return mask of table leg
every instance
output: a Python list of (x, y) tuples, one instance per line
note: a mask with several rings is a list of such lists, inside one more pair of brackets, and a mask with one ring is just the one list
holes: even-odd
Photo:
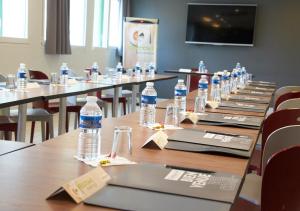
[(17, 137), (17, 141), (25, 142), (26, 128), (27, 108), (27, 104), (22, 104), (18, 106), (18, 124)]
[(187, 93), (189, 93), (190, 85), (191, 80), (191, 76), (192, 75), (188, 74), (186, 76), (186, 81)]
[(122, 87), (115, 87), (114, 90), (113, 104), (112, 117), (118, 117), (119, 115), (119, 99), (121, 91), (122, 91)]
[(132, 103), (131, 108), (131, 112), (135, 112), (136, 110), (136, 105), (137, 95), (139, 91), (139, 85), (133, 85), (132, 88), (132, 94), (131, 105)]
[(59, 123), (58, 134), (61, 135), (65, 133), (66, 131), (66, 110), (67, 98), (65, 97), (63, 97), (59, 99)]

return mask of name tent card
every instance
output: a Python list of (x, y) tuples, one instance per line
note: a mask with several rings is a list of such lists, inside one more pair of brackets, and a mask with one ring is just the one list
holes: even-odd
[(195, 124), (197, 123), (199, 118), (197, 114), (195, 113), (187, 113), (184, 118), (181, 122), (182, 123)]
[(143, 148), (147, 148), (158, 149), (162, 150), (166, 146), (168, 142), (168, 138), (167, 134), (161, 131), (158, 131), (149, 138), (146, 141), (142, 147)]
[(110, 176), (100, 167), (98, 167), (81, 176), (73, 180), (68, 182), (61, 187), (49, 196), (47, 199), (54, 199), (56, 196), (61, 195), (66, 193), (77, 203), (79, 203), (86, 199), (104, 187), (110, 179)]

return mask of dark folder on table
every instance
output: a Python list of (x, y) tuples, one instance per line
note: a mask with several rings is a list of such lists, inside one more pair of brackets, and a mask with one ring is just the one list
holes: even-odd
[(264, 113), (266, 111), (267, 107), (266, 105), (262, 104), (249, 104), (241, 102), (227, 101), (223, 101), (218, 107), (219, 109), (230, 110), (239, 110), (244, 111), (259, 112)]
[(254, 129), (259, 129), (263, 120), (263, 118), (262, 117), (248, 116), (240, 116), (227, 114), (215, 113), (205, 113), (201, 115), (200, 114), (197, 125), (198, 124), (210, 125), (219, 126), (229, 126), (245, 128)]
[(250, 149), (251, 149), (253, 144), (253, 140), (246, 136), (240, 136), (236, 134), (223, 134), (211, 132), (207, 132), (191, 129), (184, 129), (182, 130), (177, 130), (175, 133), (168, 137), (169, 142), (165, 147), (166, 149), (170, 149), (174, 150), (194, 152), (215, 153), (220, 153), (227, 154), (244, 157), (250, 157), (251, 153)]
[(84, 202), (86, 203), (119, 209), (132, 210), (184, 210), (188, 204), (189, 210), (229, 210), (238, 192), (242, 177), (236, 175), (218, 172), (212, 172), (204, 170), (190, 169), (171, 167), (167, 167), (163, 165), (151, 164), (139, 164), (135, 165), (126, 166), (125, 170), (111, 179), (106, 187)]
[(269, 99), (267, 98), (265, 98), (257, 96), (249, 96), (241, 94), (234, 94), (236, 95), (231, 95), (229, 99), (229, 100), (234, 101), (246, 102), (250, 102), (264, 104), (269, 104)]

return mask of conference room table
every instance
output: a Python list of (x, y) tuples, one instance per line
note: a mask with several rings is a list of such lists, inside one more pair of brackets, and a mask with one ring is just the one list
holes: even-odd
[[(74, 210), (112, 210), (107, 208), (101, 207), (88, 206), (83, 203), (77, 204), (65, 196), (61, 196), (47, 201), (46, 198), (64, 184), (90, 171), (93, 168), (73, 158), (77, 150), (77, 142), (79, 130), (74, 131), (60, 136), (32, 147), (11, 153), (0, 157), (0, 166), (4, 170), (0, 172), (0, 207), (4, 210)], [(190, 168), (196, 168), (219, 172), (231, 173), (244, 177), (247, 171), (250, 159), (219, 154), (195, 153), (165, 149), (161, 150), (142, 148), (145, 141), (157, 131), (148, 128), (139, 126), (139, 112), (134, 112), (127, 115), (116, 118), (107, 118), (103, 120), (101, 152), (106, 155), (111, 152), (114, 128), (117, 126), (128, 126), (132, 127), (132, 152), (131, 156), (126, 150), (121, 151), (118, 155), (123, 156), (133, 161), (150, 163), (165, 164)], [(187, 124), (179, 124), (184, 128), (191, 128), (201, 130), (214, 131), (218, 131), (248, 136), (255, 141), (250, 149), (252, 153), (258, 138), (259, 130), (242, 128)], [(157, 109), (156, 118), (156, 122), (164, 122), (165, 109)], [(102, 167), (110, 174), (116, 174), (123, 168), (121, 167)], [(169, 136), (176, 131), (172, 130), (164, 130)], [(125, 142), (120, 144), (122, 149), (128, 148)], [(230, 209), (231, 205), (225, 202), (225, 210)], [(246, 113), (239, 111), (240, 116)]]
[(59, 99), (59, 129), (58, 134), (60, 135), (66, 132), (64, 127), (66, 120), (66, 115), (67, 97), (90, 93), (106, 89), (114, 88), (113, 109), (113, 116), (118, 116), (118, 102), (122, 87), (122, 86), (127, 85), (133, 85), (132, 98), (132, 110), (135, 111), (136, 107), (136, 96), (139, 90), (139, 85), (150, 81), (152, 82), (156, 81), (167, 80), (174, 78), (177, 76), (165, 75), (155, 75), (154, 77), (150, 77), (142, 76), (140, 78), (132, 77), (124, 77), (120, 80), (112, 80), (108, 78), (97, 82), (97, 83), (82, 81), (66, 85), (41, 85), (32, 88), (28, 88), (24, 91), (17, 90), (11, 91), (4, 89), (0, 90), (0, 108), (4, 108), (14, 106), (18, 106), (18, 122), (17, 141), (25, 141), (26, 119), (27, 103), (43, 100)]

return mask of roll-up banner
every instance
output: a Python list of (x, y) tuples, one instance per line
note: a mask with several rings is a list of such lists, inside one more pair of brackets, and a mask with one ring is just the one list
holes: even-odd
[(146, 69), (150, 63), (154, 64), (156, 68), (157, 56), (157, 45), (158, 23), (158, 19), (150, 19), (138, 18), (126, 17), (124, 21), (123, 40), (123, 66), (126, 68), (133, 68), (138, 61), (143, 69)]

